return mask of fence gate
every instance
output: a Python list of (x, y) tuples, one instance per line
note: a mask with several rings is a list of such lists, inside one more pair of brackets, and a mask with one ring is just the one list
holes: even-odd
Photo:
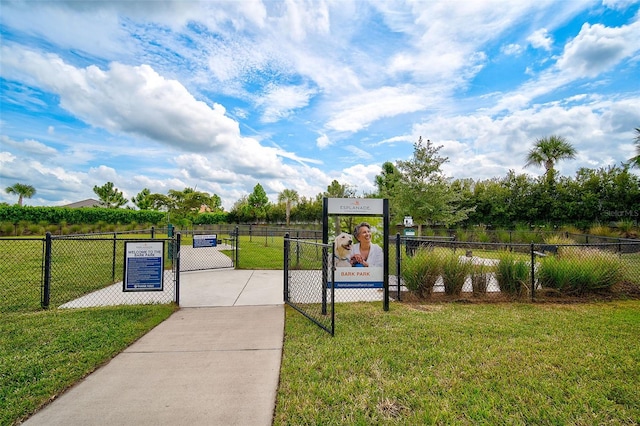
[(329, 289), (323, 282), (323, 273), (330, 273), (333, 267), (333, 253), (330, 249), (330, 245), (313, 242), (306, 240), (290, 239), (287, 232), (284, 241), (284, 300), (286, 304), (292, 307), (310, 320), (333, 336), (335, 328), (334, 299), (335, 292), (332, 285)]
[(192, 245), (187, 245), (182, 244), (179, 248), (180, 266), (180, 272), (229, 268), (234, 268), (237, 260), (237, 232), (232, 232), (228, 237), (220, 238), (221, 236), (216, 234), (194, 233), (192, 236)]

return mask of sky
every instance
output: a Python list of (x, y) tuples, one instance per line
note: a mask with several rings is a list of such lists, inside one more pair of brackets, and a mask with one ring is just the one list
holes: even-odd
[(220, 196), (227, 211), (259, 183), (274, 203), (282, 189), (295, 189), (300, 196), (316, 197), (334, 180), (351, 186), (359, 196), (373, 192), (382, 163), (410, 159), (418, 137), (431, 140), (448, 159), (442, 170), (451, 178), (487, 179), (503, 177), (511, 170), (536, 176), (545, 172), (543, 167), (524, 168), (526, 154), (538, 138), (561, 135), (579, 151), (575, 159), (558, 163), (558, 173), (571, 177), (581, 167), (596, 168), (618, 165), (634, 156), (634, 128), (640, 127), (640, 0), (559, 0), (351, 1), (347, 0), (219, 1), (168, 0), (124, 1), (79, 0), (53, 1), (0, 0), (0, 202), (17, 203), (17, 196), (3, 190), (16, 183), (32, 185), (37, 193), (23, 204), (35, 206), (57, 206), (96, 197), (92, 187), (112, 182), (129, 200), (146, 187), (155, 193), (192, 188)]

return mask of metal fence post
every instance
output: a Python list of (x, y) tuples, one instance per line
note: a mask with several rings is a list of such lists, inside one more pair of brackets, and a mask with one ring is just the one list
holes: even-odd
[(289, 253), (290, 245), (289, 234), (287, 231), (284, 238), (284, 282), (283, 299), (284, 303), (289, 301), (288, 294), (289, 280), (288, 282), (289, 260)]
[(176, 264), (175, 271), (176, 276), (175, 277), (175, 302), (178, 306), (180, 302), (180, 254), (181, 234), (178, 232), (175, 238), (176, 241), (174, 245), (176, 252), (174, 258)]
[(46, 232), (45, 239), (45, 245), (44, 268), (44, 276), (42, 292), (41, 299), (41, 307), (44, 309), (48, 309), (50, 302), (51, 261), (52, 247), (52, 240), (50, 232)]
[(239, 228), (237, 225), (235, 228), (235, 269), (239, 269), (239, 244), (240, 240), (239, 236)]
[(151, 229), (151, 239), (155, 239), (155, 226), (152, 226)]
[(535, 257), (534, 244), (535, 243), (531, 242), (531, 250), (530, 248), (531, 254), (531, 300), (534, 301), (535, 297)]
[(397, 300), (401, 302), (401, 251), (400, 246), (401, 242), (401, 238), (399, 232), (396, 235), (396, 270), (397, 292)]
[(117, 237), (117, 233), (115, 231), (113, 234), (113, 239), (112, 260), (112, 282), (116, 281), (115, 280), (116, 262)]

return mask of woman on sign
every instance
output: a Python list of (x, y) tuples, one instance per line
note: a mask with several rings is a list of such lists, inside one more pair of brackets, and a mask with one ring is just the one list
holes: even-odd
[(371, 227), (367, 222), (363, 222), (355, 227), (354, 236), (358, 243), (353, 246), (352, 253), (351, 262), (354, 267), (383, 267), (383, 251), (381, 247), (371, 242)]

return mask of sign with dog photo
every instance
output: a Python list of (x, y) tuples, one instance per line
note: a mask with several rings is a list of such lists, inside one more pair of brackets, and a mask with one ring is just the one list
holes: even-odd
[[(345, 198), (343, 199), (327, 199), (327, 214), (332, 216), (333, 226), (328, 227), (338, 234), (333, 238), (333, 246), (332, 261), (335, 268), (333, 279), (329, 276), (328, 287), (343, 288), (384, 288), (385, 262), (384, 250), (383, 249), (385, 237), (379, 232), (383, 221), (384, 209), (383, 199), (365, 199)], [(345, 228), (350, 228), (348, 232), (340, 232)]]

